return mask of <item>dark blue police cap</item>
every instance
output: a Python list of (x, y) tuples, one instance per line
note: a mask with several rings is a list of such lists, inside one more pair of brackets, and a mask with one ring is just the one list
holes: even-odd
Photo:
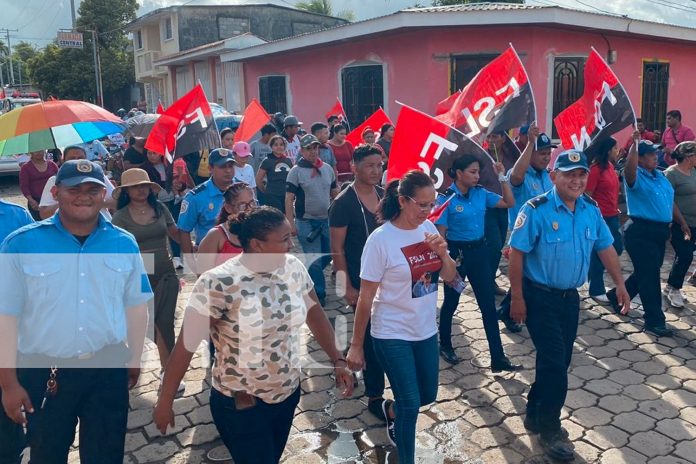
[(577, 169), (583, 169), (589, 172), (589, 168), (586, 155), (582, 151), (574, 150), (566, 150), (559, 154), (554, 165), (554, 170), (565, 172)]
[(63, 163), (58, 172), (56, 178), (56, 185), (71, 187), (76, 186), (80, 184), (89, 182), (98, 184), (105, 187), (103, 170), (99, 164), (83, 159), (78, 160), (71, 160)]

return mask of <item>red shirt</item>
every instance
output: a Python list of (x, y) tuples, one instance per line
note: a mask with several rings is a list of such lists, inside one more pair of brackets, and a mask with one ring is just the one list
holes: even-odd
[(617, 173), (613, 165), (609, 164), (606, 169), (602, 169), (599, 165), (593, 164), (590, 169), (586, 190), (598, 204), (603, 217), (612, 217), (619, 214), (618, 201), (620, 185)]
[(49, 178), (57, 174), (58, 166), (52, 161), (48, 160), (46, 170), (42, 172), (37, 169), (33, 162), (29, 161), (21, 166), (19, 176), (19, 183), (21, 192), (25, 197), (29, 196), (39, 201), (42, 195), (43, 189)]
[[(647, 140), (651, 142), (656, 142), (654, 133), (646, 130), (645, 130), (639, 135), (641, 136), (641, 140)], [(628, 152), (633, 144), (633, 139), (629, 137), (629, 138), (624, 146), (624, 151)]]
[(330, 142), (328, 143), (330, 144), (337, 162), (336, 167), (338, 174), (347, 173), (352, 173), (350, 163), (351, 163), (354, 149), (353, 145), (349, 141), (345, 141), (344, 145), (338, 146)]

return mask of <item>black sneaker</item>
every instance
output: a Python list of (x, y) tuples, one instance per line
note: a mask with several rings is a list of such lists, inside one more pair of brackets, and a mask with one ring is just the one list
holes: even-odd
[(498, 313), (498, 319), (503, 322), (508, 331), (512, 333), (518, 333), (522, 331), (522, 325), (518, 324), (511, 318), (509, 316), (504, 314), (501, 309)]
[(573, 445), (564, 439), (560, 431), (558, 431), (551, 434), (541, 434), (539, 440), (541, 445), (549, 457), (561, 461), (571, 461), (575, 458)]
[(616, 314), (621, 315), (622, 306), (619, 304), (616, 295), (616, 294), (613, 290), (606, 293), (606, 294), (609, 304), (612, 309)]
[(502, 356), (501, 358), (491, 360), (491, 369), (493, 373), (497, 373), (503, 371), (512, 372), (522, 370), (523, 366), (519, 364), (512, 364), (506, 356)]
[(445, 361), (452, 365), (459, 364), (460, 360), (452, 347), (440, 346), (440, 354)]
[[(525, 428), (529, 433), (534, 434), (539, 433), (539, 426), (537, 420), (528, 414), (524, 418), (523, 424)], [(561, 427), (559, 432), (565, 441), (569, 441), (569, 432), (563, 427)]]
[(664, 325), (658, 326), (654, 326), (644, 325), (644, 331), (651, 333), (659, 337), (669, 337), (673, 336), (673, 331)]
[[(382, 405), (385, 400), (381, 398), (372, 398), (368, 400), (368, 411), (373, 415), (379, 419), (385, 422), (384, 410), (383, 412)], [(385, 401), (391, 401), (390, 399)]]
[(389, 410), (393, 402), (392, 400), (384, 400), (382, 403), (382, 410), (385, 418), (386, 424), (387, 437), (392, 446), (396, 446), (395, 437), (395, 419), (390, 417)]

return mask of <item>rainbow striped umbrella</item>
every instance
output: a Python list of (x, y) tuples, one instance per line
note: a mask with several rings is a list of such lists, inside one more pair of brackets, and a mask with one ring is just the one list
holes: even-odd
[(100, 107), (86, 102), (66, 100), (57, 100), (38, 103), (18, 108), (0, 116), (0, 157), (13, 155), (46, 149), (59, 148), (74, 144), (84, 143), (123, 131), (125, 126), (124, 122), (115, 115)]

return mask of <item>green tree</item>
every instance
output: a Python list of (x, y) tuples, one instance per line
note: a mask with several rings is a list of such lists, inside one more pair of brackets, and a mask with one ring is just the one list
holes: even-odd
[(296, 8), (309, 12), (342, 18), (348, 21), (355, 21), (355, 15), (353, 11), (349, 10), (344, 10), (340, 11), (335, 14), (333, 12), (333, 6), (331, 0), (310, 0), (299, 2), (295, 4)]
[(50, 44), (28, 60), (30, 75), (34, 84), (38, 86), (44, 95), (54, 95), (62, 99), (74, 99), (94, 102), (96, 97), (92, 35), (86, 31), (96, 30), (100, 56), (105, 107), (112, 109), (122, 106), (128, 106), (130, 86), (134, 83), (134, 67), (132, 55), (128, 50), (129, 41), (123, 31), (126, 24), (136, 18), (138, 3), (134, 0), (82, 0), (78, 12), (77, 27), (84, 35), (84, 49), (63, 49), (54, 44)]

